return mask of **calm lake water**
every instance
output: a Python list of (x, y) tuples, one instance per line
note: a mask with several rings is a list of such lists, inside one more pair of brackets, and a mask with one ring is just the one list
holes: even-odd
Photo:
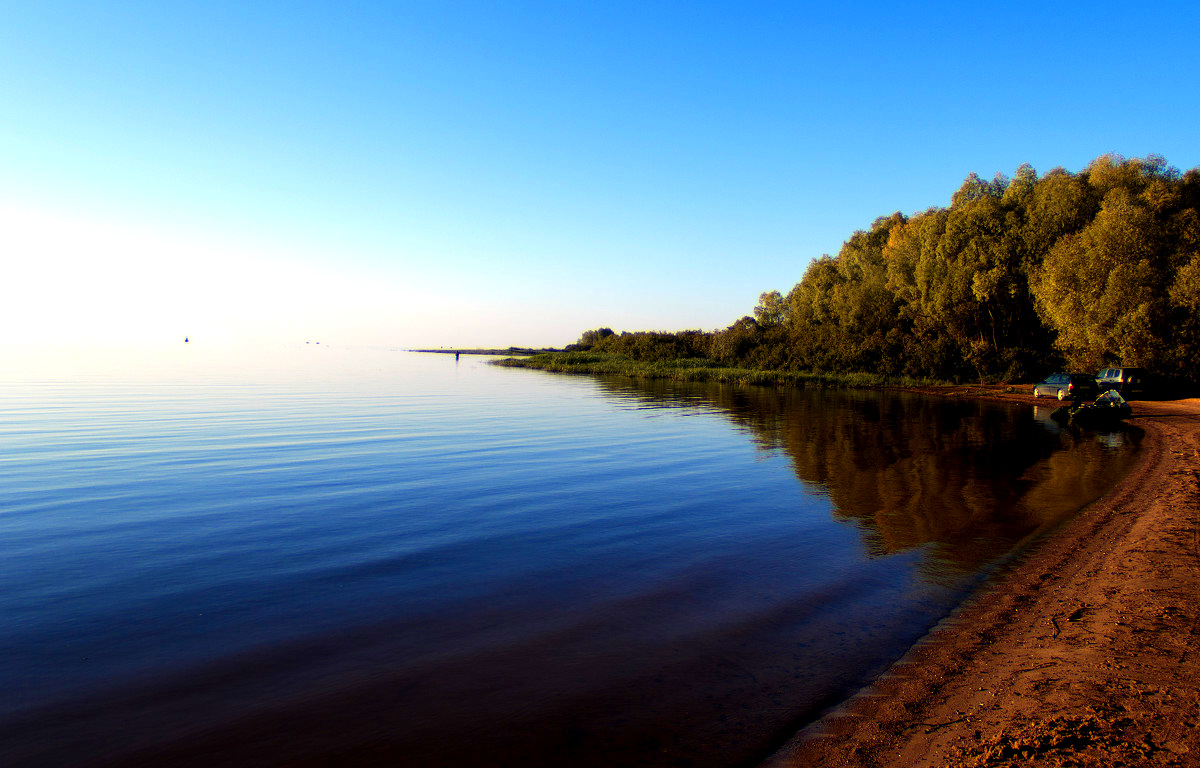
[(958, 603), (999, 557), (1106, 491), (1135, 455), (1137, 431), (1100, 434), (1060, 430), (1041, 408), (863, 392), (824, 392), (630, 382), (496, 368), (480, 358), (307, 346), (230, 361), (196, 344), (138, 365), (96, 364), (69, 375), (16, 372), (0, 387), (0, 765), (754, 766), (800, 727), (882, 670)]

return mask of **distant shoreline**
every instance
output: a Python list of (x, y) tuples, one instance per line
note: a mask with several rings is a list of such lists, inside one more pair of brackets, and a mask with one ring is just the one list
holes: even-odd
[(550, 348), (542, 348), (538, 349), (532, 348), (510, 347), (508, 348), (450, 348), (428, 349), (410, 349), (405, 351), (418, 353), (441, 354), (453, 354), (491, 356), (522, 355), (531, 355), (560, 352), (561, 350)]

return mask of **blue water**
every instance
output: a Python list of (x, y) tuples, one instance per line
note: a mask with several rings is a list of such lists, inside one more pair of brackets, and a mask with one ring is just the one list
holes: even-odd
[(236, 361), (196, 345), (149, 364), (97, 367), (69, 376), (15, 375), (0, 388), (0, 760), (13, 765), (751, 765), (808, 720), (884, 668), (953, 606), (1003, 553), (1101, 493), (1133, 451), (1134, 436), (1070, 434), (1030, 409), (864, 393), (819, 393), (603, 380), (497, 368), (479, 358), (304, 346)]

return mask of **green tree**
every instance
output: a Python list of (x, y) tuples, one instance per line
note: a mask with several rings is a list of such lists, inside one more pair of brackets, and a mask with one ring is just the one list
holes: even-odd
[(1166, 292), (1168, 281), (1161, 258), (1161, 233), (1150, 210), (1123, 187), (1111, 186), (1095, 219), (1082, 232), (1062, 238), (1051, 250), (1037, 276), (1034, 291), (1042, 317), (1057, 333), (1056, 344), (1073, 368), (1091, 370), (1111, 362), (1127, 365), (1154, 365), (1162, 355), (1160, 332), (1167, 315)]
[(1107, 154), (1076, 175), (1057, 167), (1041, 177), (1026, 163), (1010, 179), (999, 173), (989, 182), (972, 172), (944, 208), (933, 208), (910, 217), (897, 213), (876, 219), (868, 230), (855, 231), (836, 254), (815, 259), (786, 296), (775, 290), (762, 293), (752, 313), (719, 332), (647, 332), (614, 334), (605, 328), (585, 332), (578, 345), (646, 360), (707, 356), (731, 364), (780, 368), (898, 373), (946, 378), (972, 377), (1026, 380), (1066, 361), (1072, 369), (1089, 370), (1111, 363), (1145, 366), (1198, 380), (1195, 360), (1200, 358), (1200, 168), (1182, 175), (1157, 156), (1130, 160)]
[(593, 348), (607, 338), (613, 336), (615, 332), (610, 328), (605, 327), (597, 329), (584, 331), (576, 344), (579, 348), (588, 349)]
[(753, 314), (755, 319), (760, 326), (777, 326), (786, 322), (790, 309), (789, 305), (779, 291), (770, 291), (760, 294), (758, 305), (754, 309)]
[(1170, 326), (1174, 343), (1169, 346), (1171, 372), (1195, 380), (1197, 363), (1200, 358), (1200, 251), (1195, 251), (1175, 274), (1169, 292), (1171, 317)]

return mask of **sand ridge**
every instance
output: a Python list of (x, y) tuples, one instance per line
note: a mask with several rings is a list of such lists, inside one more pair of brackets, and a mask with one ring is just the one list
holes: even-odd
[(1145, 431), (1139, 462), (1113, 490), (1021, 557), (871, 686), (805, 730), (764, 764), (764, 768), (814, 768), (818, 766), (1200, 766), (1200, 493), (1200, 399), (1136, 403), (1132, 423)]

